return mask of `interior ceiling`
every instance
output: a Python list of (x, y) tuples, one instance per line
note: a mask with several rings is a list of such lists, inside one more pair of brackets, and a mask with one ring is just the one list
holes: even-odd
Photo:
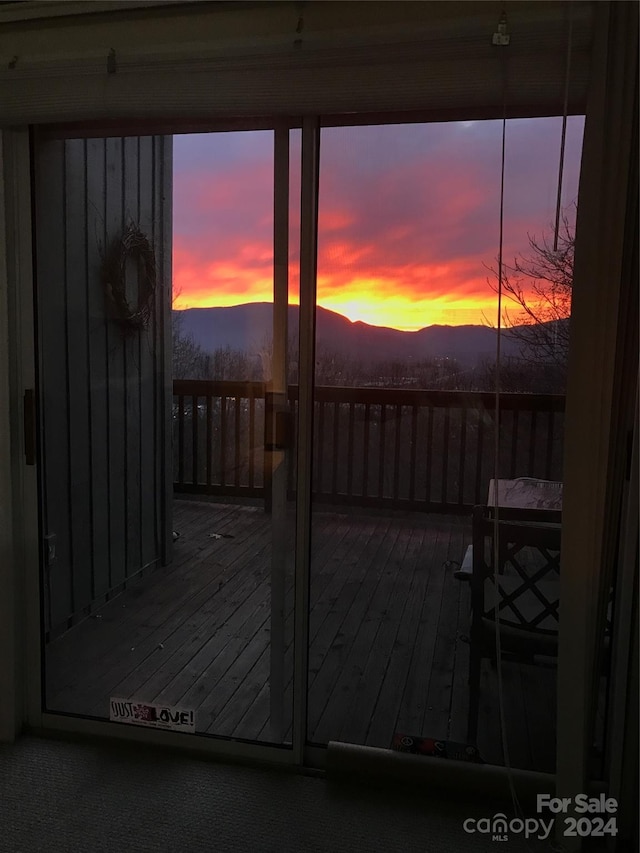
[[(290, 2), (258, 3), (163, 2), (114, 4), (101, 2), (49, 3), (25, 1), (23, 20), (15, 18), (16, 4), (0, 5), (0, 121), (47, 122), (125, 117), (200, 116), (256, 116), (363, 113), (370, 111), (421, 110), (492, 113), (502, 104), (504, 68), (508, 65), (509, 104), (518, 115), (557, 113), (564, 89), (569, 15), (572, 22), (571, 87), (568, 112), (583, 112), (587, 86), (594, 3), (590, 2), (487, 2)], [(491, 41), (504, 7), (511, 41), (508, 48), (494, 47)]]
[(200, 39), (205, 35), (213, 43), (231, 38), (239, 42), (250, 37), (253, 41), (279, 33), (302, 43), (336, 37), (340, 34), (360, 39), (393, 40), (400, 35), (412, 38), (437, 35), (454, 37), (488, 32), (496, 27), (504, 9), (511, 26), (534, 26), (565, 19), (570, 8), (574, 24), (591, 16), (592, 0), (545, 0), (520, 0), (506, 4), (497, 0), (458, 0), (414, 2), (403, 0), (374, 0), (370, 2), (328, 2), (324, 0), (269, 2), (209, 2), (205, 0), (129, 0), (125, 3), (108, 0), (68, 0), (64, 2), (37, 0), (18, 0), (18, 2), (0, 2), (0, 24), (5, 34), (17, 37), (23, 28), (33, 35), (35, 28), (54, 25), (64, 41), (64, 28), (75, 28), (82, 22), (89, 28), (94, 21), (103, 31), (105, 22), (113, 26), (119, 21), (131, 24), (138, 21), (147, 23), (147, 29), (128, 33), (132, 41), (148, 43), (169, 39), (174, 42), (189, 29), (189, 24), (169, 33), (163, 23), (175, 25), (198, 18)]

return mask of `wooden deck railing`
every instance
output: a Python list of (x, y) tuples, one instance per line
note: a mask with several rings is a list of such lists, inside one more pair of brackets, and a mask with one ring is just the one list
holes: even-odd
[[(495, 394), (454, 391), (332, 387), (315, 388), (314, 477), (313, 496), (322, 502), (428, 510), (464, 511), (486, 499), (488, 483), (494, 469)], [(266, 438), (265, 425), (270, 422), (271, 398), (264, 383), (181, 380), (174, 382), (174, 491), (262, 498), (269, 483), (271, 434)], [(501, 396), (500, 454), (499, 471), (503, 477), (527, 476), (560, 480), (564, 425), (564, 396), (506, 393)], [(293, 494), (295, 479), (294, 429), (289, 429), (288, 490)], [(284, 405), (293, 424), (297, 413), (298, 386), (290, 386)]]

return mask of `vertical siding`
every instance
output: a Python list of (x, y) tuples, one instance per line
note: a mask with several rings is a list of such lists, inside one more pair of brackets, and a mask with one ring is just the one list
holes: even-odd
[[(141, 342), (145, 335), (145, 330), (139, 333), (128, 335), (123, 339), (124, 368), (123, 373), (123, 402), (125, 426), (124, 435), (126, 552), (125, 576), (130, 576), (141, 564), (140, 506), (141, 484), (141, 461), (140, 452), (141, 430), (141, 403), (140, 399), (141, 377), (141, 367), (140, 360)], [(121, 227), (126, 228), (129, 222), (137, 222), (148, 237), (151, 222), (142, 223), (139, 218), (139, 167), (138, 137), (123, 138), (122, 181), (123, 218)], [(136, 285), (132, 280), (136, 271), (132, 266), (126, 266), (127, 291), (135, 295)]]
[[(107, 363), (108, 343), (108, 332), (104, 317), (104, 297), (99, 287), (87, 287), (88, 305), (88, 357), (90, 368), (90, 431), (93, 439), (91, 443), (93, 564), (94, 593), (96, 597), (105, 595), (111, 586), (111, 508), (109, 499), (110, 491), (110, 450), (108, 442), (102, 442), (97, 438), (108, 422), (109, 404), (109, 393)], [(86, 141), (87, 202), (86, 207), (86, 269), (87, 281), (100, 266), (100, 244), (104, 245), (106, 232), (104, 212), (92, 200), (105, 198), (106, 159), (106, 144), (104, 139), (91, 139)]]
[[(151, 327), (139, 338), (138, 356), (140, 368), (139, 397), (140, 427), (138, 431), (140, 467), (144, 475), (140, 478), (139, 511), (141, 561), (143, 566), (157, 557), (155, 522), (154, 504), (157, 491), (154, 449), (158, 444), (158, 439), (154, 435), (154, 411), (158, 399), (155, 388), (156, 366), (159, 356), (155, 356), (151, 345), (156, 333), (154, 321), (157, 314), (154, 310)], [(155, 246), (158, 242), (153, 211), (155, 202), (154, 187), (154, 137), (144, 137), (139, 139), (138, 176), (138, 200), (140, 221), (151, 223), (149, 235)], [(153, 406), (144, 405), (144, 400), (153, 400)]]
[[(89, 412), (89, 392), (92, 379), (88, 351), (87, 309), (88, 301), (86, 258), (87, 231), (86, 212), (86, 160), (83, 140), (72, 140), (65, 144), (64, 161), (65, 211), (64, 224), (66, 342), (67, 360), (66, 390), (68, 401), (68, 462), (70, 487), (69, 498), (70, 559), (73, 566), (84, 566), (87, 570), (71, 572), (72, 612), (76, 612), (93, 599), (93, 563), (91, 498), (93, 490), (91, 482), (91, 434)], [(56, 350), (60, 345), (54, 342)]]
[[(125, 441), (126, 426), (125, 415), (124, 377), (125, 369), (123, 336), (116, 323), (110, 322), (106, 313), (105, 318), (107, 334), (106, 373), (108, 393), (108, 410), (104, 443), (109, 447), (109, 489), (111, 554), (110, 575), (110, 586), (114, 587), (125, 581), (126, 561), (126, 486)], [(106, 139), (106, 181), (105, 196), (101, 206), (106, 225), (104, 246), (123, 229), (123, 141), (119, 138)], [(103, 300), (103, 311), (105, 311), (104, 294), (99, 286), (99, 266), (96, 284)]]
[[(171, 140), (157, 136), (82, 140), (43, 140), (37, 144), (36, 227), (41, 409), (44, 453), (42, 476), (44, 534), (57, 535), (57, 561), (44, 571), (50, 612), (46, 614), (47, 628), (57, 631), (101, 601), (139, 571), (167, 558), (170, 539), (170, 476), (166, 467), (169, 405), (167, 368), (170, 300), (170, 258)], [(143, 331), (126, 334), (109, 313), (101, 283), (100, 270), (103, 251), (133, 220), (152, 241), (156, 249), (159, 279), (151, 321)], [(135, 293), (135, 266), (127, 270)]]
[[(56, 141), (40, 152), (39, 164), (40, 170), (39, 194), (47, 201), (48, 214), (46, 225), (38, 219), (39, 249), (43, 262), (38, 270), (39, 288), (37, 304), (39, 321), (39, 336), (42, 427), (42, 444), (46, 475), (42, 482), (44, 534), (56, 534), (57, 561), (45, 573), (44, 582), (48, 595), (50, 625), (58, 624), (73, 612), (71, 571), (71, 554), (68, 413), (67, 379), (69, 374), (66, 343), (67, 329), (65, 263), (65, 207), (64, 188), (65, 168), (64, 145)], [(55, 359), (48, 356), (53, 350), (57, 353)]]

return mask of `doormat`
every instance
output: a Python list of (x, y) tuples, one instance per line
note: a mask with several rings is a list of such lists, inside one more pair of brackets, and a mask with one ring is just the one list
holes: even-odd
[(475, 746), (459, 742), (412, 736), (396, 732), (392, 740), (391, 749), (395, 751), (419, 755), (483, 764), (485, 763)]

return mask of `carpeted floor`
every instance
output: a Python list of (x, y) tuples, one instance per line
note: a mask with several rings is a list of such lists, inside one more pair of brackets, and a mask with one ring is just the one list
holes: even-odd
[[(496, 843), (487, 835), (467, 835), (461, 825), (466, 816), (491, 817), (497, 808), (436, 799), (432, 795), (370, 789), (326, 782), (323, 778), (218, 763), (170, 753), (95, 742), (69, 742), (24, 736), (15, 745), (0, 745), (0, 851), (15, 853), (86, 853), (92, 851), (146, 853), (226, 853), (239, 850), (251, 853), (315, 853), (319, 851), (379, 851), (383, 853), (452, 853), (456, 851), (495, 851)], [(525, 843), (521, 836), (511, 836), (508, 845), (510, 852), (551, 849), (549, 842)]]

